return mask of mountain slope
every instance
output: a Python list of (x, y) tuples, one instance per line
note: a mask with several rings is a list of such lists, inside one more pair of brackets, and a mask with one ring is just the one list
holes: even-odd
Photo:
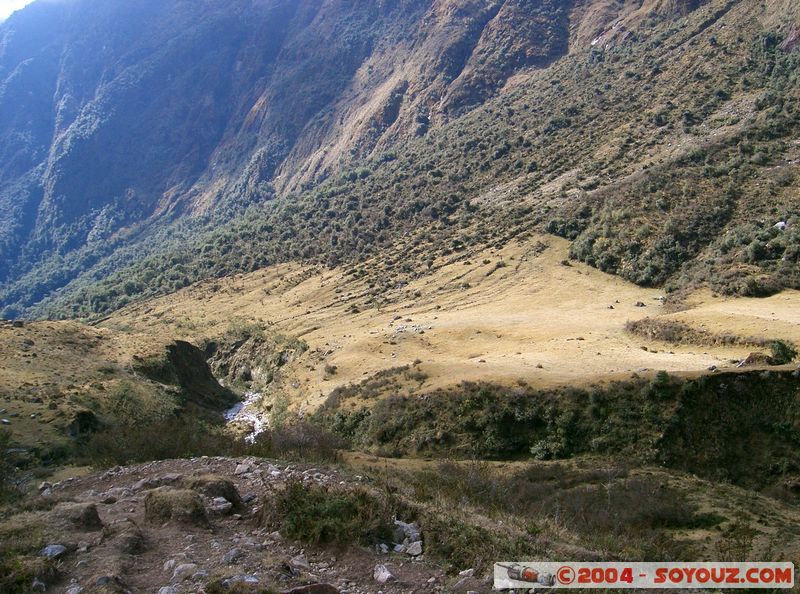
[[(279, 187), (289, 187), (354, 155), (368, 155), (384, 135), (387, 143), (417, 131), (415, 119), (427, 117), (428, 105), (441, 99), (451, 83), (458, 97), (444, 101), (448, 109), (486, 97), (528, 59), (482, 67), (465, 63), (473, 46), (480, 49), (483, 30), (529, 3), (494, 2), (463, 6), (420, 2), (364, 3), (272, 0), (267, 2), (154, 2), (131, 3), (78, 0), (64, 3), (38, 3), (3, 24), (0, 75), (3, 206), (8, 215), (3, 227), (5, 275), (23, 269), (28, 258), (52, 250), (65, 252), (87, 242), (101, 241), (117, 230), (158, 213), (212, 208), (231, 192), (237, 200), (265, 199), (273, 195), (269, 182), (277, 175)], [(525, 31), (532, 36), (545, 31), (538, 54), (555, 55), (567, 45), (561, 12), (546, 2), (540, 19)], [(465, 66), (473, 78), (490, 69), (473, 94), (456, 77)], [(15, 264), (13, 246), (26, 245)]]
[[(133, 160), (131, 179), (141, 175), (129, 203), (144, 210), (128, 213), (117, 197), (98, 211), (39, 208), (37, 217), (17, 216), (15, 239), (30, 240), (14, 263), (1, 296), (8, 314), (85, 315), (117, 307), (138, 296), (173, 290), (196, 280), (294, 259), (353, 261), (382, 249), (387, 268), (376, 284), (403, 282), (448, 253), (507, 239), (536, 227), (574, 240), (572, 256), (639, 283), (677, 288), (703, 283), (725, 292), (760, 294), (798, 286), (798, 233), (795, 183), (798, 161), (797, 7), (779, 0), (763, 6), (741, 1), (677, 2), (586, 2), (392, 3), (356, 7), (339, 2), (296, 5), (275, 61), (243, 59), (257, 49), (245, 34), (230, 54), (249, 67), (239, 86), (220, 85), (238, 100), (222, 130), (194, 171), (179, 144), (141, 143), (149, 149)], [(159, 169), (135, 163), (160, 147), (172, 158), (168, 177), (153, 181)], [(203, 118), (189, 127), (169, 125), (171, 140), (211, 129)], [(43, 188), (57, 188), (64, 170), (50, 168), (39, 178), (33, 168), (26, 179), (54, 179)], [(279, 10), (281, 3), (241, 5), (245, 31), (253, 10)], [(7, 204), (24, 204), (19, 178), (7, 185)], [(179, 99), (196, 106), (205, 96), (178, 85)], [(232, 10), (209, 11), (202, 18), (230, 18)], [(197, 69), (185, 84), (202, 77), (201, 61), (188, 60)], [(171, 225), (163, 214), (193, 214)], [(410, 249), (421, 256), (413, 263), (402, 257)], [(157, 109), (145, 121), (161, 121)], [(55, 204), (42, 193), (41, 205)], [(35, 229), (25, 236), (25, 220)]]

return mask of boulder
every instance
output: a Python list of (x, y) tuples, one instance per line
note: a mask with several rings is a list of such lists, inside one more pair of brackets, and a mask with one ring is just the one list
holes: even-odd
[(170, 521), (197, 526), (205, 527), (209, 525), (208, 519), (203, 501), (200, 495), (194, 491), (183, 489), (176, 489), (169, 487), (160, 487), (148, 492), (144, 502), (145, 506), (145, 518), (152, 523), (162, 524)]
[(222, 563), (229, 565), (233, 565), (243, 556), (243, 552), (239, 549), (233, 548), (224, 555), (222, 559)]
[(185, 563), (177, 566), (174, 570), (172, 578), (173, 581), (184, 581), (188, 579), (198, 570), (198, 566), (193, 563)]
[(184, 482), (184, 486), (189, 489), (200, 493), (211, 498), (223, 498), (232, 504), (233, 507), (238, 508), (242, 507), (243, 502), (239, 492), (233, 482), (228, 479), (215, 475), (203, 475), (187, 478)]
[(66, 546), (59, 544), (51, 544), (46, 546), (40, 551), (40, 555), (48, 559), (58, 559), (66, 554), (68, 550)]
[(233, 504), (223, 497), (215, 497), (210, 503), (207, 510), (214, 514), (221, 515), (226, 515), (230, 513), (233, 509)]
[(391, 582), (396, 581), (396, 578), (391, 572), (385, 565), (376, 565), (373, 572), (373, 576), (374, 580), (380, 584), (385, 584)]
[(55, 507), (51, 513), (54, 520), (63, 525), (65, 524), (84, 531), (95, 531), (103, 529), (103, 525), (98, 513), (96, 505), (92, 503), (62, 503)]
[(296, 569), (306, 571), (310, 571), (311, 567), (309, 563), (304, 555), (297, 555), (290, 560), (289, 563), (290, 566)]
[(126, 519), (109, 527), (106, 531), (105, 537), (109, 537), (115, 549), (121, 553), (129, 555), (137, 555), (142, 553), (147, 549), (145, 537), (143, 533), (137, 525), (131, 519)]
[(405, 550), (406, 554), (410, 555), (415, 557), (421, 555), (423, 551), (423, 546), (421, 541), (414, 541), (407, 546)]

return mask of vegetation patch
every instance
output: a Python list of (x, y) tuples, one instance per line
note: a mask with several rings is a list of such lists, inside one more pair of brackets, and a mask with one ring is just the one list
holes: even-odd
[[(576, 536), (583, 546), (619, 558), (659, 560), (678, 559), (692, 554), (691, 544), (674, 537), (674, 531), (716, 526), (725, 519), (719, 516), (700, 513), (684, 494), (665, 483), (663, 479), (632, 472), (607, 460), (596, 459), (596, 468), (584, 468), (558, 463), (530, 463), (517, 470), (505, 471), (485, 462), (444, 462), (431, 469), (384, 473), (383, 479), (415, 501), (439, 509), (466, 506), (497, 521), (513, 518), (513, 526), (520, 534), (508, 531), (509, 537), (497, 551), (491, 548), (498, 545), (477, 527), (454, 528), (450, 533), (451, 519), (436, 521), (435, 513), (425, 516), (426, 537), (439, 545), (431, 549), (448, 558), (451, 554), (472, 554), (470, 558), (460, 559), (462, 566), (483, 562), (489, 567), (491, 558), (507, 558), (503, 554), (516, 554), (519, 559), (547, 552), (537, 550), (523, 535), (546, 540), (551, 534), (566, 531)], [(488, 549), (477, 544), (482, 540), (487, 543)], [(475, 546), (470, 545), (471, 537), (475, 537)]]
[(343, 488), (318, 485), (305, 486), (301, 481), (292, 481), (282, 490), (268, 497), (264, 504), (260, 523), (280, 531), (286, 537), (310, 544), (373, 544), (382, 540), (387, 541), (391, 538), (395, 505), (388, 497), (370, 491), (365, 488)]
[(159, 487), (148, 492), (144, 499), (145, 511), (145, 517), (147, 521), (156, 524), (161, 524), (172, 521), (206, 528), (209, 524), (202, 498), (197, 492), (186, 489), (176, 489), (169, 487)]
[(679, 321), (655, 318), (644, 318), (639, 320), (627, 321), (625, 328), (630, 333), (649, 340), (657, 340), (674, 344), (688, 344), (708, 346), (727, 346), (732, 345), (741, 346), (764, 347), (771, 341), (767, 339), (752, 337), (744, 337), (733, 334), (719, 334), (696, 328)]
[(355, 395), (344, 400), (339, 395), (315, 414), (318, 422), (348, 440), (353, 446), (389, 455), (435, 455), (468, 458), (511, 459), (521, 458), (566, 459), (585, 454), (600, 454), (642, 463), (659, 463), (710, 478), (731, 481), (744, 486), (760, 488), (800, 468), (800, 379), (795, 371), (750, 371), (682, 379), (660, 372), (651, 379), (638, 378), (587, 388), (566, 388), (539, 390), (524, 386), (512, 388), (484, 383), (463, 383), (459, 388), (434, 391), (425, 397), (393, 395), (365, 407)]

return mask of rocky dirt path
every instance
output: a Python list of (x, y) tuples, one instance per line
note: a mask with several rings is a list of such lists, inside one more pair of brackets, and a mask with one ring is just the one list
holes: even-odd
[[(223, 590), (256, 592), (271, 587), (281, 591), (297, 590), (309, 594), (418, 593), (448, 591), (489, 591), (490, 585), (465, 574), (449, 581), (442, 568), (426, 560), (424, 553), (414, 556), (389, 549), (393, 542), (373, 550), (354, 546), (345, 548), (307, 548), (283, 538), (282, 534), (260, 526), (257, 520), (265, 495), (293, 480), (324, 485), (354, 485), (364, 481), (360, 476), (346, 476), (335, 468), (279, 463), (258, 459), (231, 459), (204, 457), (187, 460), (169, 460), (110, 470), (50, 485), (42, 484), (39, 497), (65, 501), (54, 506), (51, 516), (65, 520), (66, 529), (48, 533), (50, 549), (45, 552), (58, 560), (59, 576), (54, 582), (35, 584), (41, 591), (80, 594), (95, 592), (149, 592), (161, 594), (199, 593), (222, 586)], [(188, 499), (169, 513), (156, 509), (161, 497), (190, 492)], [(422, 544), (406, 543), (405, 549), (420, 554)], [(192, 509), (197, 496), (204, 509)]]

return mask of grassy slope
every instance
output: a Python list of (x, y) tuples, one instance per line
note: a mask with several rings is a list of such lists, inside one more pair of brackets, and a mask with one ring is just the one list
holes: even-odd
[[(360, 278), (346, 267), (329, 270), (289, 264), (215, 281), (207, 281), (162, 298), (122, 309), (101, 323), (103, 327), (129, 329), (159, 337), (183, 337), (196, 342), (220, 336), (243, 321), (260, 323), (272, 332), (302, 338), (310, 349), (281, 370), (280, 390), (291, 402), (313, 411), (332, 390), (395, 367), (419, 363), (418, 368), (425, 376), (416, 391), (450, 386), (464, 380), (485, 380), (510, 385), (519, 379), (543, 387), (625, 378), (635, 371), (664, 369), (674, 373), (700, 373), (713, 364), (724, 369), (748, 354), (753, 347), (723, 344), (712, 347), (690, 344), (672, 345), (629, 335), (624, 323), (646, 317), (681, 321), (699, 329), (744, 336), (757, 335), (800, 343), (797, 314), (800, 293), (789, 291), (767, 299), (714, 297), (704, 291), (693, 295), (686, 310), (673, 311), (656, 298), (662, 295), (581, 264), (563, 266), (569, 243), (559, 238), (536, 237), (495, 250), (477, 250), (439, 262), (433, 271), (411, 283), (382, 293), (383, 304), (374, 307), (370, 278)], [(368, 260), (363, 268), (381, 265)], [(335, 373), (326, 372), (326, 366), (336, 366)]]
[[(556, 237), (535, 237), (497, 249), (468, 251), (439, 261), (425, 277), (382, 293), (382, 305), (375, 308), (370, 279), (345, 266), (330, 270), (290, 263), (216, 281), (206, 281), (164, 297), (125, 308), (92, 327), (73, 322), (35, 322), (20, 328), (1, 326), (5, 365), (0, 377), (5, 406), (14, 414), (12, 429), (24, 436), (23, 443), (63, 443), (64, 429), (77, 409), (95, 407), (104, 415), (108, 400), (126, 383), (147, 394), (166, 395), (169, 403), (174, 397), (136, 371), (153, 355), (163, 358), (167, 346), (179, 338), (201, 346), (214, 341), (220, 349), (213, 362), (219, 374), (238, 381), (245, 367), (251, 380), (237, 382), (237, 387), (264, 390), (271, 401), (284, 400), (294, 410), (315, 411), (336, 388), (358, 384), (365, 379), (382, 384), (381, 375), (409, 365), (408, 377), (401, 373), (394, 392), (420, 394), (453, 387), (463, 381), (487, 381), (511, 387), (522, 381), (539, 389), (625, 379), (636, 373), (647, 376), (661, 370), (691, 376), (703, 373), (711, 364), (726, 370), (757, 347), (732, 343), (674, 345), (627, 333), (628, 320), (677, 321), (711, 334), (776, 338), (800, 344), (798, 317), (800, 294), (790, 291), (765, 299), (715, 297), (706, 292), (695, 293), (677, 312), (657, 299), (660, 292), (641, 288), (582, 264), (563, 266), (569, 243)], [(366, 261), (363, 267), (380, 266), (380, 262)], [(162, 382), (175, 384), (174, 378), (161, 377)]]
[(121, 332), (91, 327), (75, 322), (33, 322), (18, 328), (7, 322), (0, 325), (0, 355), (4, 362), (0, 374), (0, 406), (4, 411), (0, 416), (8, 421), (13, 445), (31, 449), (34, 456), (46, 461), (59, 462), (72, 454), (71, 447), (77, 434), (73, 422), (81, 411), (90, 411), (100, 424), (144, 426), (166, 420), (187, 407), (222, 408), (229, 397), (221, 388), (200, 383), (185, 387), (186, 376), (203, 378), (202, 369), (191, 366), (198, 363), (189, 356), (170, 360), (169, 349), (176, 349), (172, 340), (129, 332)]

